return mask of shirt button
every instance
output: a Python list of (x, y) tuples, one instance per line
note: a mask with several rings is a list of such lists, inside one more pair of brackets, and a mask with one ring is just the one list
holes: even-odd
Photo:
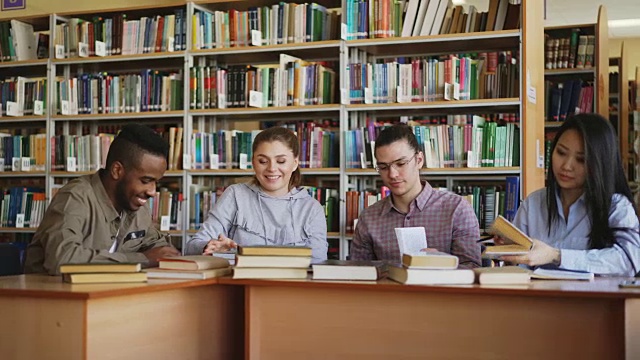
[(412, 217), (408, 216), (407, 215), (406, 220), (410, 220), (410, 218)]

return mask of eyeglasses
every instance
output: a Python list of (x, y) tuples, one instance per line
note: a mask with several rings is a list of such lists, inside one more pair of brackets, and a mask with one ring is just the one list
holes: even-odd
[(415, 159), (418, 153), (417, 151), (411, 158), (407, 159), (403, 159), (403, 158), (396, 160), (393, 161), (389, 163), (378, 163), (375, 168), (377, 172), (384, 172), (389, 171), (391, 167), (396, 167), (394, 168), (398, 171), (402, 171), (406, 165), (414, 159)]

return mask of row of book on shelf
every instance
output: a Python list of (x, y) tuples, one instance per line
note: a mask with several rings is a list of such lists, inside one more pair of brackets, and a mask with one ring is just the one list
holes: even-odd
[(549, 121), (564, 121), (568, 117), (574, 114), (585, 113), (589, 113), (593, 111), (594, 99), (594, 87), (592, 82), (584, 81), (580, 79), (569, 79), (561, 82), (553, 82), (549, 80), (545, 80), (545, 118)]
[(311, 42), (337, 39), (340, 22), (340, 13), (338, 9), (329, 9), (317, 3), (305, 3), (301, 4), (281, 2), (270, 6), (249, 7), (246, 11), (232, 9), (228, 11), (207, 11), (198, 9), (193, 15), (192, 22), (194, 31), (192, 33), (192, 45), (194, 50), (201, 49), (228, 48), (232, 47), (255, 46)]
[(573, 28), (569, 37), (558, 37), (548, 33), (545, 34), (545, 69), (589, 69), (595, 67), (595, 35), (590, 35), (584, 34), (580, 28)]
[(347, 0), (345, 20), (347, 25), (346, 34), (347, 40), (371, 38), (404, 37), (506, 30), (520, 28), (520, 0), (490, 0), (486, 11), (479, 11), (475, 5), (470, 5), (466, 12), (462, 5), (455, 5), (453, 0), (401, 0), (397, 1), (387, 0), (376, 1), (368, 0)]
[(352, 104), (425, 102), (447, 100), (465, 100), (519, 97), (519, 67), (517, 54), (511, 51), (502, 51), (476, 54), (454, 54), (424, 57), (382, 59), (374, 63), (355, 62), (347, 64), (349, 97)]
[[(487, 122), (483, 116), (472, 116), (472, 124), (458, 125), (418, 125), (412, 126), (417, 140), (425, 157), (424, 167), (429, 168), (455, 168), (504, 167), (519, 166), (520, 156), (520, 140), (519, 123), (505, 123), (500, 125), (495, 122)], [(384, 126), (377, 126), (371, 121), (367, 126), (345, 132), (346, 168), (375, 168), (376, 160), (374, 155), (375, 139)]]

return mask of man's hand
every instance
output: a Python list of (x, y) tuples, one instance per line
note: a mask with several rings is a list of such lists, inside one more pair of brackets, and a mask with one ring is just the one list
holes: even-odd
[(181, 255), (178, 250), (171, 246), (164, 246), (160, 247), (156, 247), (145, 251), (143, 253), (149, 261), (148, 267), (153, 267), (158, 266), (158, 259), (173, 256), (177, 256)]
[(224, 234), (220, 234), (218, 239), (210, 240), (204, 248), (203, 251), (203, 255), (210, 255), (214, 253), (226, 252), (231, 250), (237, 248), (237, 243), (223, 235)]

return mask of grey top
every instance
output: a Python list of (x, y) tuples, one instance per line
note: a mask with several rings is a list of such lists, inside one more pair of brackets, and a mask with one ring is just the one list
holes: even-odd
[(284, 196), (274, 197), (265, 194), (260, 187), (248, 181), (247, 183), (232, 185), (226, 189), (209, 213), (200, 230), (188, 243), (186, 247), (186, 254), (201, 254), (207, 242), (223, 234), (241, 246), (264, 245), (275, 245), (306, 246), (312, 248), (312, 261), (316, 262), (326, 260), (328, 245), (326, 239), (327, 229), (323, 207), (302, 188), (294, 188)]

